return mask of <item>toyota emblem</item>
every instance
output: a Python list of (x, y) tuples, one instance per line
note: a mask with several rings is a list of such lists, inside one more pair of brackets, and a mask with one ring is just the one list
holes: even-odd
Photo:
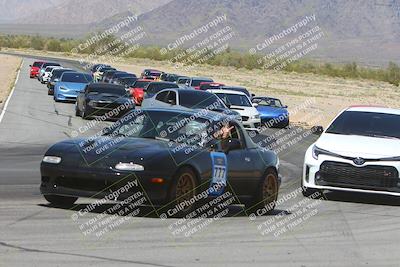
[(355, 158), (353, 161), (356, 165), (360, 166), (364, 164), (365, 162), (366, 161), (362, 158), (358, 157), (359, 158)]

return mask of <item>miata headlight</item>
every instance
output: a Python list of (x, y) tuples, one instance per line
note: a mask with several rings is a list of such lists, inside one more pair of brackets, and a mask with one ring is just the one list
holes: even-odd
[(62, 160), (61, 157), (53, 156), (45, 156), (42, 161), (46, 163), (55, 164), (59, 164), (61, 161)]
[(115, 169), (125, 171), (144, 171), (144, 167), (143, 165), (135, 164), (131, 162), (132, 163), (125, 163), (119, 162), (121, 163), (116, 164)]

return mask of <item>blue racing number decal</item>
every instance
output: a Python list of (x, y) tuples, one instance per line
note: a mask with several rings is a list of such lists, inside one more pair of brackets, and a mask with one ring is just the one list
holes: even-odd
[(210, 154), (212, 161), (212, 177), (209, 191), (209, 195), (214, 196), (218, 196), (222, 194), (227, 184), (227, 172), (228, 168), (227, 163), (227, 159), (225, 154), (220, 152), (211, 152)]

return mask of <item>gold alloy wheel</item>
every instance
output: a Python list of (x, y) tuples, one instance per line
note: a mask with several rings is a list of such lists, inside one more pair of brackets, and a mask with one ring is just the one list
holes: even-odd
[(184, 202), (184, 201), (188, 201), (194, 197), (195, 193), (195, 181), (193, 176), (189, 173), (183, 173), (179, 178), (177, 182), (176, 189), (176, 193), (175, 197), (178, 204)]
[(278, 192), (278, 183), (277, 179), (275, 175), (271, 173), (269, 173), (266, 177), (264, 181), (263, 188), (263, 201), (265, 206), (266, 206), (272, 203), (277, 200)]

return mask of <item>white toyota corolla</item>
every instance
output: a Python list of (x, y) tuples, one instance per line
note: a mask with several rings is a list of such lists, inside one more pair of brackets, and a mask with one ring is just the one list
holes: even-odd
[(400, 167), (400, 110), (380, 107), (366, 106), (353, 106), (340, 113), (314, 144), (310, 146), (305, 155), (302, 183), (304, 196), (309, 196), (319, 191), (325, 190), (375, 193), (389, 195), (400, 196), (400, 181), (399, 177)]

